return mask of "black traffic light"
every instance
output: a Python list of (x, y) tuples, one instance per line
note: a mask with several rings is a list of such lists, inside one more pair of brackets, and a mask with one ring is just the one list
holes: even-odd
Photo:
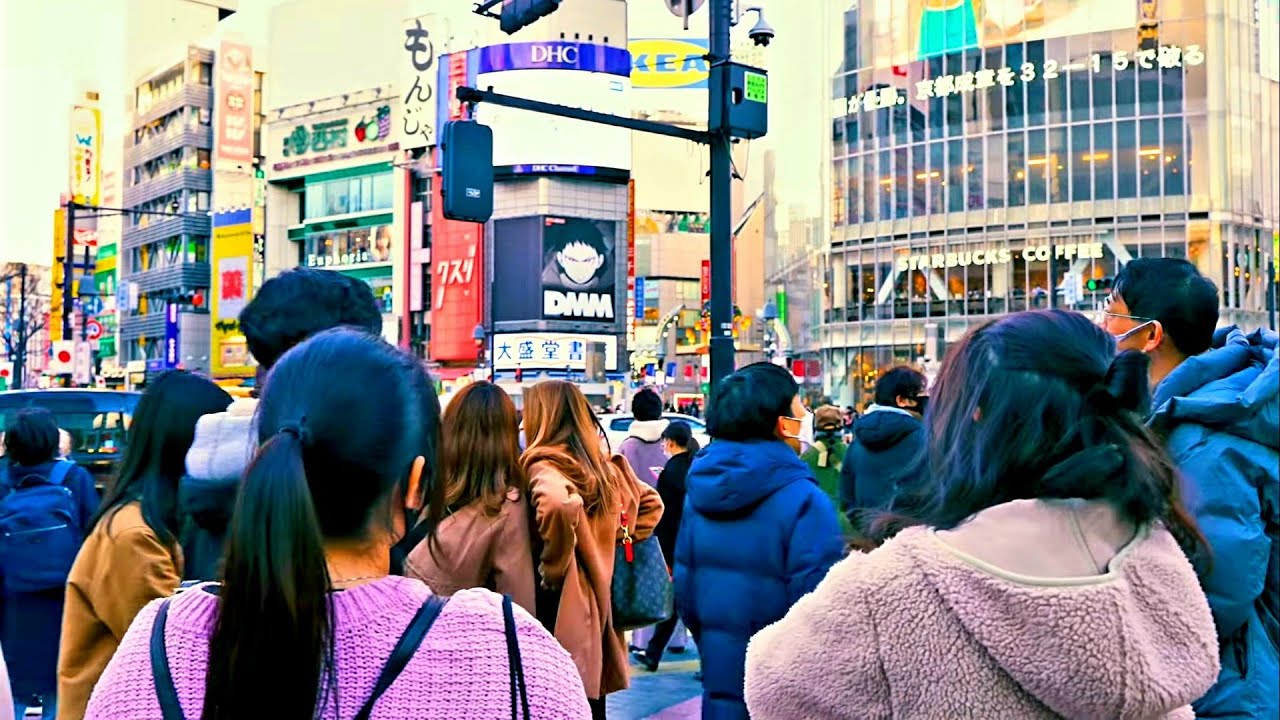
[(561, 0), (503, 0), (500, 17), (500, 29), (507, 34), (513, 34), (542, 18), (554, 12), (559, 8)]
[(441, 191), (444, 217), (453, 220), (482, 223), (489, 221), (493, 211), (493, 134), (491, 128), (470, 120), (445, 122), (441, 130), (440, 143), (442, 172)]
[(1091, 278), (1087, 280), (1086, 287), (1091, 292), (1110, 291), (1114, 284), (1114, 277), (1103, 277), (1101, 278)]

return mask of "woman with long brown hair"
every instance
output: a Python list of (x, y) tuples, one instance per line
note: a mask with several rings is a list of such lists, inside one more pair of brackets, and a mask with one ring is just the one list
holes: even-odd
[(538, 569), (542, 587), (559, 594), (539, 603), (539, 618), (571, 654), (580, 672), (595, 718), (604, 718), (606, 694), (629, 687), (629, 664), (622, 632), (613, 627), (611, 587), (616, 545), (624, 524), (636, 542), (650, 538), (664, 510), (657, 490), (639, 480), (626, 460), (605, 450), (600, 427), (584, 395), (575, 385), (562, 381), (547, 381), (524, 391), (524, 427), (528, 448), (521, 460), (529, 479), (538, 533), (543, 545)]
[(536, 612), (533, 554), (528, 515), (526, 474), (519, 461), (518, 421), (514, 403), (500, 387), (485, 381), (468, 385), (452, 400), (443, 416), (439, 471), (442, 480), (429, 500), (427, 516), (428, 536), (408, 555), (404, 574), (423, 580), (438, 594), (451, 595), (462, 589), (483, 587), (508, 596), (532, 613)]

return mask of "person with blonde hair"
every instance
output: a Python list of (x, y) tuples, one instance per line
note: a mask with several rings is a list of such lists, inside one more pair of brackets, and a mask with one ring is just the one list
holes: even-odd
[(640, 481), (624, 457), (607, 452), (602, 430), (584, 395), (575, 385), (562, 381), (547, 381), (524, 390), (524, 431), (528, 447), (521, 460), (529, 478), (537, 535), (542, 545), (538, 573), (542, 591), (538, 600), (538, 617), (570, 653), (578, 667), (595, 718), (605, 717), (605, 696), (629, 686), (629, 665), (623, 632), (613, 627), (611, 585), (617, 543), (625, 529), (637, 543), (650, 537), (662, 516), (664, 506), (656, 489)]

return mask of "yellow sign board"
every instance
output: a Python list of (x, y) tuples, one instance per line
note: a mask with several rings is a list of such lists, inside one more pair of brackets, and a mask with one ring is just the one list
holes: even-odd
[(70, 158), (70, 185), (72, 198), (75, 203), (96, 206), (101, 205), (101, 143), (101, 113), (97, 107), (75, 106), (72, 111), (71, 119)]
[(215, 218), (212, 245), (211, 333), (212, 371), (215, 378), (252, 377), (256, 371), (244, 337), (239, 328), (238, 317), (251, 296), (253, 285), (253, 228), (246, 211), (244, 221), (219, 227)]

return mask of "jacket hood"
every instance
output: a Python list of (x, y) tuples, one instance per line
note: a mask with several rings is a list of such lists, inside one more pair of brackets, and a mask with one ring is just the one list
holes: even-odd
[(1258, 330), (1248, 335), (1234, 326), (1220, 329), (1215, 333), (1213, 349), (1183, 362), (1158, 385), (1154, 394), (1152, 424), (1165, 430), (1183, 423), (1194, 423), (1275, 449), (1280, 449), (1280, 361), (1277, 357), (1277, 333), (1267, 330)]
[(875, 405), (871, 405), (867, 410), (855, 423), (853, 431), (856, 439), (865, 447), (874, 451), (884, 450), (901, 442), (911, 434), (922, 430), (922, 422), (909, 412), (896, 408)]
[(636, 420), (631, 423), (629, 430), (629, 437), (634, 437), (644, 442), (651, 443), (659, 442), (663, 433), (669, 425), (669, 421), (665, 419), (661, 419), (653, 421), (642, 421)]
[(1018, 685), (1059, 716), (1075, 718), (1159, 718), (1197, 699), (1213, 684), (1218, 672), (1216, 635), (1207, 604), (1191, 566), (1172, 536), (1159, 525), (1135, 529), (1107, 505), (1079, 500), (1020, 500), (986, 509), (950, 532), (916, 528), (900, 535), (921, 564), (927, 581), (967, 632)]
[(255, 419), (256, 401), (241, 400), (236, 402), (225, 412), (203, 416), (197, 422), (193, 444), (186, 457), (187, 475), (180, 481), (178, 502), (181, 511), (192, 516), (196, 523), (205, 529), (220, 532), (225, 528), (233, 508), (240, 480), (257, 448), (256, 426)]
[(697, 511), (706, 514), (736, 513), (758, 504), (782, 488), (794, 482), (813, 482), (811, 470), (788, 445), (779, 441), (754, 440), (741, 442), (717, 439), (697, 454), (686, 479), (688, 500)]

